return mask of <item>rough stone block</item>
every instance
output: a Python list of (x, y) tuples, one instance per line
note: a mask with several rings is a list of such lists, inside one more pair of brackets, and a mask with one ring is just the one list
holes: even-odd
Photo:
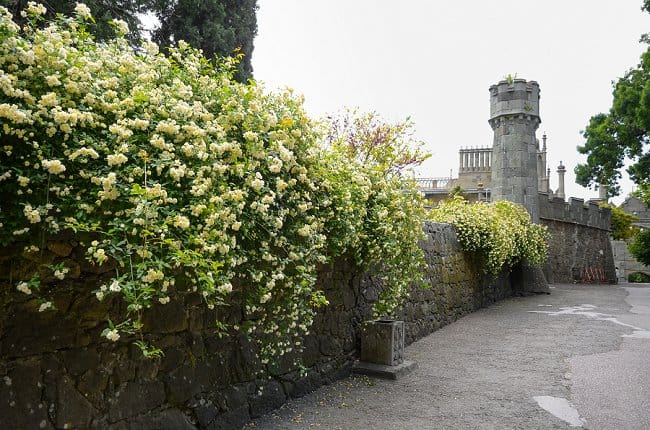
[(93, 349), (84, 348), (82, 349), (75, 349), (63, 352), (63, 358), (64, 364), (68, 371), (73, 375), (80, 375), (90, 369), (98, 368), (100, 361), (100, 357), (98, 352)]
[(174, 300), (165, 305), (155, 305), (145, 314), (144, 323), (147, 330), (156, 333), (171, 333), (185, 331), (188, 327), (188, 320), (185, 306), (179, 300)]
[(196, 368), (185, 365), (165, 376), (165, 383), (168, 394), (168, 399), (174, 404), (182, 404), (201, 391), (204, 381), (200, 380), (196, 375)]
[(47, 244), (47, 249), (49, 250), (58, 256), (65, 257), (69, 256), (72, 251), (73, 247), (69, 243), (60, 241), (52, 241)]
[(275, 381), (271, 381), (263, 388), (261, 394), (250, 400), (250, 411), (251, 417), (258, 417), (282, 405), (286, 400), (286, 395), (281, 385)]
[(205, 427), (205, 430), (227, 430), (238, 429), (244, 426), (251, 418), (249, 411), (248, 405), (236, 409), (224, 412), (216, 417), (209, 426)]
[(99, 368), (100, 369), (92, 369), (83, 374), (79, 380), (78, 389), (83, 396), (96, 405), (102, 404), (103, 400), (103, 394), (109, 380), (109, 376), (103, 369)]
[(142, 414), (161, 406), (165, 400), (165, 392), (163, 383), (158, 381), (153, 381), (149, 382), (135, 382), (127, 383), (124, 388), (116, 392), (114, 398), (110, 400), (109, 413), (109, 421), (114, 422)]
[(107, 430), (149, 430), (153, 429), (158, 430), (196, 430), (196, 428), (180, 410), (176, 409), (167, 409), (161, 412), (154, 412), (140, 416), (134, 419), (121, 422), (108, 427)]
[(47, 405), (42, 400), (42, 382), (40, 374), (41, 370), (39, 365), (35, 363), (22, 363), (15, 366), (13, 370), (4, 375), (0, 375), (0, 429), (26, 429), (53, 428), (49, 420), (47, 412)]
[(62, 377), (59, 381), (57, 388), (57, 399), (55, 412), (56, 418), (56, 426), (59, 428), (88, 428), (91, 421), (97, 414), (97, 409), (76, 389), (72, 380), (66, 377)]

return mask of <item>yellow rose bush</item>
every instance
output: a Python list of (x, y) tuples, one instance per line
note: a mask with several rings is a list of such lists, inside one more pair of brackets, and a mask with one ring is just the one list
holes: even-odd
[(429, 156), (422, 151), (423, 143), (414, 139), (412, 124), (408, 121), (391, 124), (383, 120), (375, 113), (359, 113), (354, 109), (327, 118), (325, 130), (328, 161), (334, 174), (329, 176), (333, 191), (333, 207), (337, 209), (327, 223), (328, 243), (334, 254), (349, 254), (364, 269), (372, 269), (373, 273), (382, 279), (384, 288), (374, 306), (375, 316), (391, 315), (408, 295), (409, 285), (420, 282), (425, 264), (423, 251), (418, 247), (418, 241), (424, 238), (422, 227), (426, 214), (423, 200), (413, 180), (403, 176), (404, 169), (419, 164)]
[[(210, 62), (182, 41), (167, 57), (159, 53), (156, 44), (146, 43), (134, 50), (124, 36), (129, 30), (123, 22), (115, 22), (116, 39), (97, 44), (85, 29), (91, 17), (81, 4), (75, 17), (44, 23), (42, 6), (31, 4), (25, 11), (32, 23), (19, 30), (6, 9), (0, 7), (0, 139), (1, 245), (24, 244), (26, 253), (42, 253), (49, 237), (65, 230), (73, 230), (87, 250), (88, 261), (115, 268), (106, 284), (90, 286), (92, 300), (103, 300), (109, 295), (120, 295), (127, 303), (128, 315), (120, 321), (109, 321), (102, 336), (116, 342), (121, 335), (138, 333), (138, 344), (146, 355), (154, 357), (162, 352), (148, 345), (142, 334), (142, 313), (153, 306), (164, 306), (186, 289), (200, 294), (210, 310), (234, 305), (242, 309), (242, 322), (230, 325), (216, 317), (216, 327), (225, 334), (240, 331), (257, 341), (262, 363), (298, 348), (310, 327), (316, 307), (328, 303), (322, 292), (314, 289), (317, 265), (339, 255), (354, 255), (365, 267), (381, 259), (387, 287), (378, 306), (378, 313), (394, 308), (421, 263), (416, 244), (421, 233), (422, 201), (398, 176), (354, 162), (334, 146), (323, 146), (320, 128), (304, 114), (302, 100), (288, 91), (270, 94), (254, 83), (243, 85), (232, 81), (233, 59)], [(48, 291), (65, 278), (69, 268), (61, 264), (43, 267), (31, 278), (14, 285), (19, 291), (41, 297), (41, 311), (50, 311), (57, 305), (47, 300)], [(53, 275), (55, 282), (41, 285), (44, 274)]]
[(547, 243), (548, 233), (546, 227), (532, 223), (530, 216), (523, 206), (504, 200), (491, 203), (471, 203), (458, 196), (441, 203), (429, 212), (431, 220), (439, 222), (452, 224), (455, 228), (458, 239), (463, 249), (478, 256), (484, 262), (486, 273), (495, 274), (502, 270), (510, 268), (522, 260), (535, 265), (542, 264), (546, 257), (548, 248)]

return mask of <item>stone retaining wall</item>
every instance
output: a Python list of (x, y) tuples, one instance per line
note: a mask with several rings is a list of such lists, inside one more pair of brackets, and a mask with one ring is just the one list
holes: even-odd
[[(204, 308), (196, 295), (187, 294), (179, 301), (155, 307), (144, 316), (149, 338), (166, 352), (163, 359), (146, 360), (125, 336), (114, 344), (101, 337), (107, 316), (124, 313), (124, 304), (116, 299), (96, 300), (89, 291), (105, 279), (110, 268), (97, 268), (83, 262), (83, 250), (72, 240), (66, 239), (51, 243), (48, 251), (38, 259), (23, 260), (19, 249), (3, 249), (0, 254), (0, 429), (92, 428), (105, 429), (236, 429), (251, 419), (277, 408), (289, 398), (301, 396), (323, 384), (347, 375), (358, 352), (360, 324), (369, 318), (380, 287), (378, 280), (367, 274), (359, 274), (355, 266), (344, 260), (320, 269), (318, 282), (331, 304), (317, 315), (311, 334), (304, 340), (305, 351), (302, 357), (307, 372), (302, 377), (289, 358), (270, 370), (271, 379), (260, 379), (255, 376), (259, 368), (251, 347), (243, 337), (218, 338), (211, 328), (216, 314)], [(428, 237), (422, 244), (428, 264), (426, 278), (430, 289), (415, 289), (400, 313), (407, 325), (407, 342), (412, 342), (474, 310), (511, 294), (508, 276), (484, 281), (473, 261), (461, 251), (452, 227), (428, 222), (424, 227)], [(15, 284), (43, 260), (50, 264), (65, 261), (71, 270), (67, 279), (56, 284), (53, 299), (59, 311), (38, 313), (36, 300), (16, 291)], [(238, 309), (232, 308), (230, 318), (238, 318)]]
[(544, 267), (544, 273), (549, 283), (573, 283), (577, 282), (596, 283), (617, 283), (612, 248), (610, 240), (611, 220), (611, 211), (607, 208), (600, 207), (594, 202), (585, 203), (582, 199), (570, 198), (568, 203), (561, 199), (549, 199), (548, 195), (540, 193), (540, 223), (548, 227), (550, 235), (548, 258)]
[(619, 270), (619, 281), (623, 282), (627, 282), (629, 276), (633, 273), (642, 273), (650, 275), (650, 267), (636, 260), (636, 258), (632, 256), (628, 249), (629, 241), (617, 240), (611, 240), (614, 258), (614, 264)]
[(547, 226), (551, 235), (549, 242), (549, 256), (544, 266), (544, 273), (549, 283), (616, 283), (616, 276), (609, 231), (597, 229), (573, 223), (548, 220), (541, 219), (541, 223)]

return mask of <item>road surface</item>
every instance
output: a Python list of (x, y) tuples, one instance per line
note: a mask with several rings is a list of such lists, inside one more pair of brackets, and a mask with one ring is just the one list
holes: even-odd
[(419, 368), (397, 382), (354, 376), (324, 387), (302, 398), (293, 400), (278, 410), (249, 424), (245, 429), (348, 429), (361, 430), (426, 429), (650, 429), (650, 284), (596, 285), (551, 285), (552, 294), (511, 298), (469, 315), (407, 347), (406, 358), (417, 361)]

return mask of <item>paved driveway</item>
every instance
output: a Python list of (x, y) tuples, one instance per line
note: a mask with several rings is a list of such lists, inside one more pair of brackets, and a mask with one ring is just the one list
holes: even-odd
[(397, 382), (358, 377), (347, 378), (287, 404), (279, 410), (251, 423), (246, 429), (352, 429), (356, 430), (429, 429), (650, 429), (650, 285), (628, 284), (613, 286), (556, 284), (552, 286), (552, 294), (509, 299), (467, 316), (407, 347), (407, 358), (416, 361), (420, 368)]

